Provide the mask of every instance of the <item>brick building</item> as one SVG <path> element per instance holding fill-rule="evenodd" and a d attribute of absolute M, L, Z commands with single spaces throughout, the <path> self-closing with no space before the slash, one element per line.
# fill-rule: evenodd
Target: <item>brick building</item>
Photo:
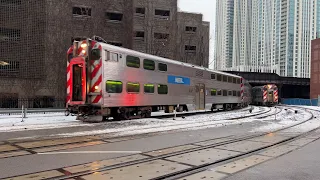
<path fill-rule="evenodd" d="M 311 69 L 310 88 L 310 97 L 311 99 L 318 98 L 318 95 L 320 95 L 320 39 L 316 39 L 311 41 Z"/>
<path fill-rule="evenodd" d="M 177 12 L 177 0 L 89 0 L 0 0 L 0 108 L 22 106 L 18 99 L 27 99 L 22 103 L 29 107 L 39 106 L 43 107 L 50 106 L 64 106 L 66 75 L 66 51 L 70 46 L 73 39 L 79 37 L 90 37 L 97 35 L 105 39 L 108 43 L 155 55 L 208 67 L 209 51 L 209 23 L 201 21 L 203 15 Z M 52 104 L 52 99 L 61 99 L 59 105 L 57 101 Z"/>

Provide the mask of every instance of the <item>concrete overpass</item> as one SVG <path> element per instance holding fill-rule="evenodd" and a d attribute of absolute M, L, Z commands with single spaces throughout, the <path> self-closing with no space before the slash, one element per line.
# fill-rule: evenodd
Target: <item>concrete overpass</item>
<path fill-rule="evenodd" d="M 279 93 L 282 99 L 283 98 L 302 98 L 309 99 L 310 97 L 310 79 L 308 78 L 304 78 L 284 77 L 280 76 L 274 73 L 269 73 L 247 72 L 227 71 L 223 71 L 241 76 L 247 80 L 248 80 L 251 85 L 254 86 L 258 86 L 268 84 L 270 83 L 275 84 L 279 87 Z"/>

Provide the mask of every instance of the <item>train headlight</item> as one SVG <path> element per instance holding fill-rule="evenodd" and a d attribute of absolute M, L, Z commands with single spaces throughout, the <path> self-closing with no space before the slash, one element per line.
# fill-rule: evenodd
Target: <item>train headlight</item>
<path fill-rule="evenodd" d="M 97 86 L 94 87 L 95 90 L 99 90 L 99 87 Z"/>
<path fill-rule="evenodd" d="M 82 53 L 85 54 L 86 52 L 86 50 L 82 50 Z"/>
<path fill-rule="evenodd" d="M 82 43 L 84 44 L 81 44 L 81 48 L 86 49 L 87 48 L 87 44 L 86 43 Z"/>

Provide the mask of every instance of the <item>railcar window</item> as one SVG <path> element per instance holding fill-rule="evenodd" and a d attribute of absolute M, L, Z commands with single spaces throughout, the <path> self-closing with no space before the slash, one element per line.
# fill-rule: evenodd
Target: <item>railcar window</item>
<path fill-rule="evenodd" d="M 155 62 L 153 60 L 145 59 L 144 59 L 143 63 L 144 69 L 149 70 L 155 70 Z"/>
<path fill-rule="evenodd" d="M 107 51 L 106 52 L 107 57 L 106 61 L 113 61 L 118 62 L 119 61 L 118 56 L 118 54 L 116 53 L 111 52 Z"/>
<path fill-rule="evenodd" d="M 233 91 L 233 96 L 237 96 L 237 92 L 235 91 Z"/>
<path fill-rule="evenodd" d="M 228 96 L 232 96 L 232 91 L 228 91 Z"/>
<path fill-rule="evenodd" d="M 159 71 L 165 71 L 163 72 L 167 71 L 167 65 L 162 63 L 159 63 L 158 66 Z"/>
<path fill-rule="evenodd" d="M 126 59 L 126 64 L 128 67 L 139 68 L 140 68 L 140 58 L 132 56 L 127 56 Z"/>
<path fill-rule="evenodd" d="M 223 96 L 227 96 L 228 95 L 228 91 L 227 90 L 223 90 Z"/>
<path fill-rule="evenodd" d="M 237 78 L 237 84 L 240 84 L 240 80 L 241 79 Z"/>
<path fill-rule="evenodd" d="M 219 75 L 217 75 L 217 80 L 220 81 L 222 81 L 222 75 L 217 74 Z"/>
<path fill-rule="evenodd" d="M 228 77 L 228 82 L 231 83 L 232 83 L 232 79 L 234 79 L 232 77 Z"/>
<path fill-rule="evenodd" d="M 233 78 L 233 83 L 236 84 L 237 83 L 237 79 L 235 78 Z"/>
<path fill-rule="evenodd" d="M 120 81 L 107 80 L 106 85 L 106 92 L 111 93 L 122 93 L 123 85 L 124 84 Z"/>
<path fill-rule="evenodd" d="M 154 93 L 154 84 L 144 84 L 144 92 L 147 93 Z"/>
<path fill-rule="evenodd" d="M 216 79 L 216 74 L 211 74 L 211 79 Z"/>
<path fill-rule="evenodd" d="M 222 90 L 218 90 L 217 93 L 217 95 L 221 96 L 222 94 Z"/>
<path fill-rule="evenodd" d="M 215 89 L 211 89 L 211 96 L 216 96 L 217 92 L 217 90 Z"/>
<path fill-rule="evenodd" d="M 228 77 L 227 76 L 223 76 L 223 82 L 227 82 Z"/>
<path fill-rule="evenodd" d="M 159 84 L 158 87 L 158 94 L 168 94 L 168 86 L 166 85 Z"/>
<path fill-rule="evenodd" d="M 139 93 L 140 91 L 140 84 L 138 83 L 128 82 L 127 85 L 127 92 L 130 93 Z"/>
<path fill-rule="evenodd" d="M 237 91 L 237 96 L 240 97 L 241 95 L 240 91 Z"/>

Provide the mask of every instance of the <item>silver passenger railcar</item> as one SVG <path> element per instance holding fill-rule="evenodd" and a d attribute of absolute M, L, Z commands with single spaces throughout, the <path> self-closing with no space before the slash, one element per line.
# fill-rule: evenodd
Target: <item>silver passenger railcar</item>
<path fill-rule="evenodd" d="M 68 69 L 67 67 L 68 78 L 67 107 L 78 114 L 79 119 L 90 121 L 101 121 L 109 116 L 115 119 L 126 119 L 146 117 L 151 117 L 151 112 L 163 109 L 168 113 L 176 109 L 181 112 L 182 111 L 224 109 L 231 109 L 248 105 L 251 101 L 250 92 L 250 86 L 242 84 L 243 79 L 239 76 L 223 72 L 210 70 L 206 68 L 193 65 L 155 56 L 108 44 L 87 39 L 83 41 L 77 42 L 68 50 Z"/>

